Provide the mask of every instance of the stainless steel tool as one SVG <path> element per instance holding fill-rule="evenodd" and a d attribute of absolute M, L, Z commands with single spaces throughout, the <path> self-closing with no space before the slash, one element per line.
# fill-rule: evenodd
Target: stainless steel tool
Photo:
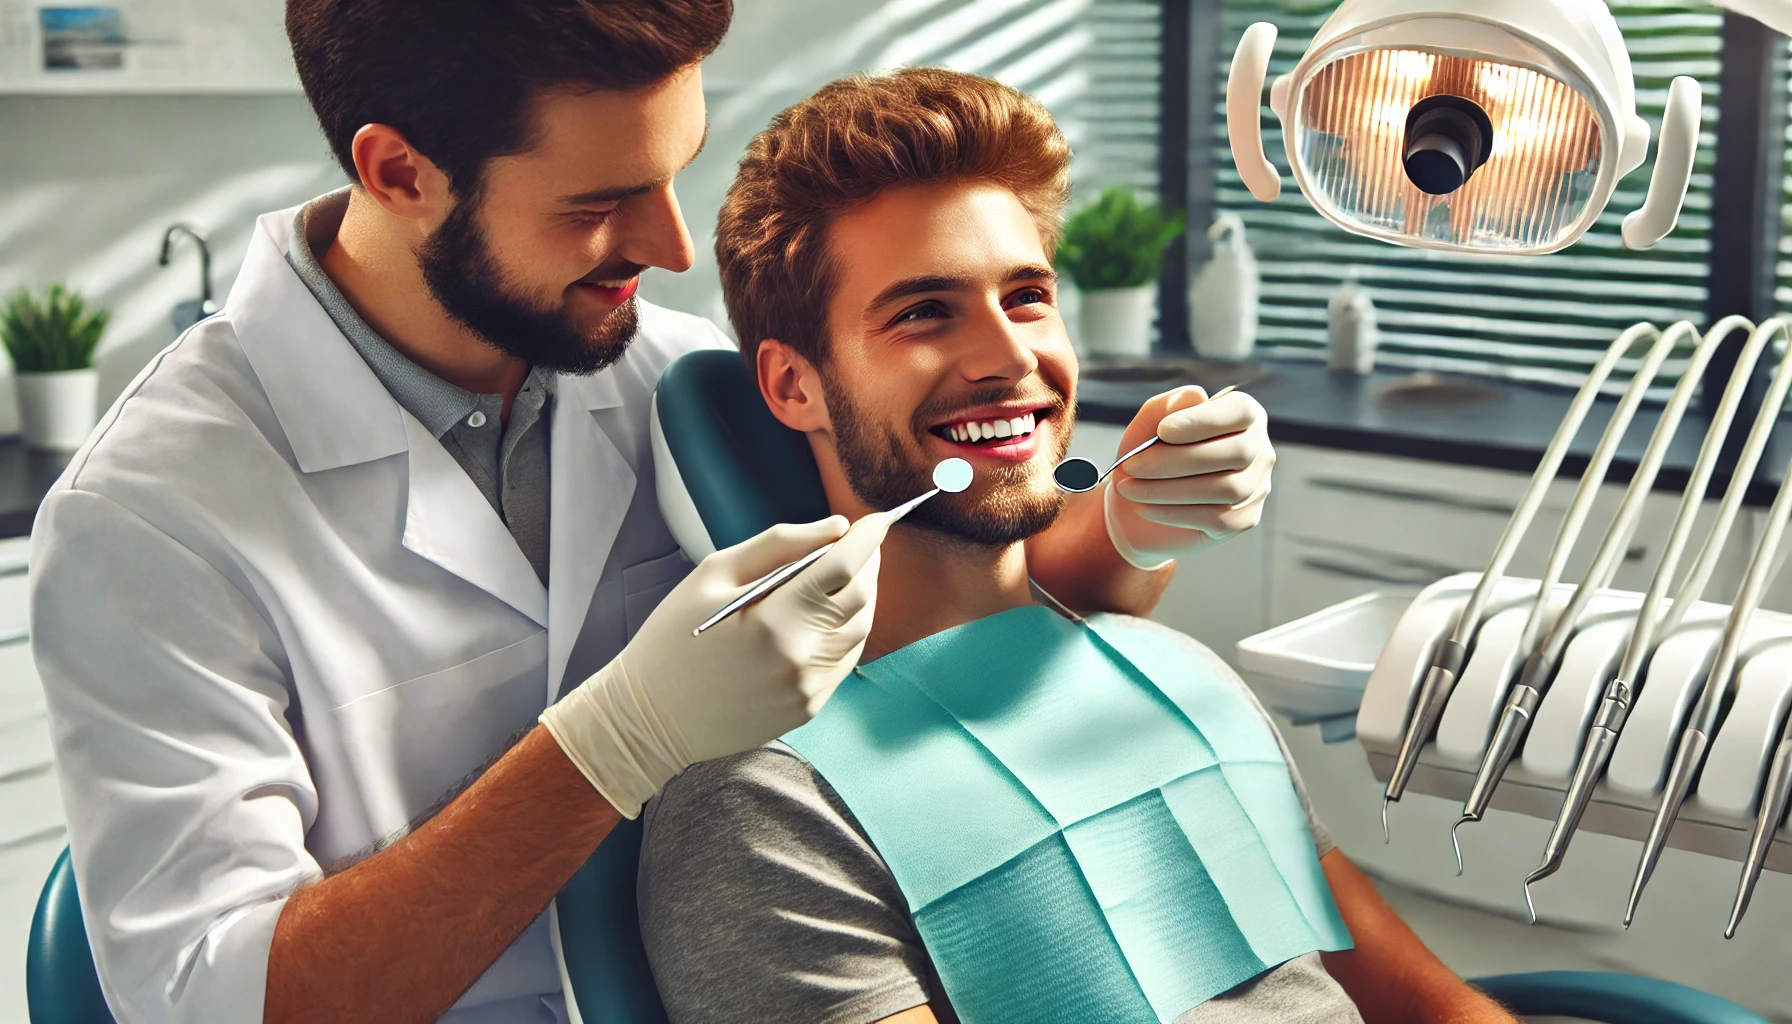
<path fill-rule="evenodd" d="M 1694 348 L 1689 364 L 1663 410 L 1619 508 L 1567 604 L 1546 631 L 1541 629 L 1550 588 L 1547 584 L 1533 606 L 1519 650 L 1527 653 L 1517 681 L 1511 688 L 1452 837 L 1460 874 L 1462 865 L 1457 833 L 1463 824 L 1481 820 L 1551 682 L 1558 663 L 1593 595 L 1609 584 L 1628 545 L 1659 469 L 1716 347 L 1737 323 L 1709 332 Z M 1624 399 L 1640 399 L 1666 357 L 1683 338 L 1697 337 L 1697 328 L 1688 321 L 1676 322 L 1658 339 Z M 1624 407 L 1621 403 L 1595 457 L 1596 461 L 1609 442 L 1612 455 L 1623 434 Z M 1558 538 L 1558 547 L 1550 557 L 1565 560 L 1574 538 Z M 1599 482 L 1584 477 L 1580 487 L 1597 489 Z M 1543 635 L 1532 647 L 1530 640 L 1540 631 Z"/>
<path fill-rule="evenodd" d="M 1788 717 L 1768 772 L 1760 807 L 1739 881 L 1738 889 L 1724 934 L 1726 939 L 1732 938 L 1748 906 L 1776 833 L 1786 817 L 1789 801 L 1792 797 L 1792 717 Z"/>
<path fill-rule="evenodd" d="M 1123 463 L 1158 443 L 1161 439 L 1157 434 L 1117 458 L 1106 470 L 1102 470 L 1091 460 L 1079 456 L 1065 459 L 1053 469 L 1053 483 L 1062 491 L 1069 493 L 1084 493 L 1094 489 Z M 1216 400 L 1236 390 L 1239 385 L 1229 385 L 1207 398 L 1205 404 Z"/>
<path fill-rule="evenodd" d="M 1421 751 L 1435 729 L 1472 646 L 1486 607 L 1543 501 L 1570 446 L 1604 384 L 1618 362 L 1639 339 L 1659 340 L 1660 332 L 1650 324 L 1637 324 L 1625 330 L 1595 363 L 1567 411 L 1497 543 L 1493 555 L 1447 638 L 1436 647 L 1410 712 L 1384 796 L 1382 819 L 1385 842 L 1390 838 L 1388 815 L 1390 805 L 1400 800 L 1418 762 Z"/>
<path fill-rule="evenodd" d="M 1526 900 L 1533 924 L 1537 919 L 1530 886 L 1559 870 L 1571 840 L 1612 755 L 1636 696 L 1639 678 L 1660 637 L 1670 635 L 1689 609 L 1700 600 L 1730 531 L 1792 381 L 1792 348 L 1780 363 L 1742 449 L 1716 516 L 1692 567 L 1664 613 L 1660 610 L 1678 567 L 1713 472 L 1760 355 L 1773 338 L 1787 336 L 1787 323 L 1772 319 L 1753 330 L 1738 359 L 1702 445 L 1664 549 L 1616 673 L 1606 685 L 1581 748 L 1565 797 L 1543 848 L 1542 863 L 1524 879 Z M 1707 338 L 1749 325 L 1739 317 L 1729 317 L 1715 325 Z"/>
<path fill-rule="evenodd" d="M 1788 464 L 1785 477 L 1773 504 L 1749 566 L 1735 599 L 1715 658 L 1681 738 L 1668 771 L 1664 790 L 1651 824 L 1634 877 L 1624 919 L 1626 928 L 1632 923 L 1638 903 L 1661 854 L 1674 823 L 1709 750 L 1711 739 L 1718 729 L 1752 617 L 1768 580 L 1778 568 L 1778 551 L 1792 508 L 1792 464 Z"/>
<path fill-rule="evenodd" d="M 733 614 L 759 600 L 807 568 L 833 548 L 835 541 L 825 544 L 799 559 L 786 564 L 758 579 L 741 594 L 727 603 L 693 630 L 693 635 L 700 635 Z M 973 473 L 971 465 L 965 459 L 949 458 L 935 465 L 932 477 L 936 487 L 889 511 L 891 522 L 899 521 L 916 507 L 941 492 L 956 493 L 967 489 L 972 480 Z"/>

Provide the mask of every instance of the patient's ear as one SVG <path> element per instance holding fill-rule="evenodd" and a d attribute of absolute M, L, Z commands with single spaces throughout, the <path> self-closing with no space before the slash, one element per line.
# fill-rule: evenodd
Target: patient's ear
<path fill-rule="evenodd" d="M 756 354 L 757 381 L 762 395 L 773 415 L 786 426 L 805 433 L 832 430 L 818 373 L 810 361 L 787 344 L 775 339 L 765 339 L 759 344 Z"/>

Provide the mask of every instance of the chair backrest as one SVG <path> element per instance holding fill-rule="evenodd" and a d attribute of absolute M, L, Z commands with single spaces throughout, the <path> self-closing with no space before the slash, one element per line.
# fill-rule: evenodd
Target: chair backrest
<path fill-rule="evenodd" d="M 1666 980 L 1609 972 L 1573 971 L 1542 971 L 1472 979 L 1470 983 L 1522 1018 L 1569 1018 L 1605 1024 L 1770 1024 L 1765 1018 L 1729 1000 Z"/>
<path fill-rule="evenodd" d="M 27 1005 L 31 1024 L 112 1024 L 113 1020 L 103 995 L 82 918 L 69 851 L 65 848 L 54 864 L 37 902 L 28 937 L 26 975 Z"/>
<path fill-rule="evenodd" d="M 736 544 L 778 523 L 812 522 L 828 517 L 829 509 L 809 446 L 803 435 L 782 425 L 770 413 L 741 357 L 733 351 L 703 350 L 680 357 L 664 370 L 654 400 L 652 434 L 659 506 L 681 547 L 695 562 L 716 549 Z"/>

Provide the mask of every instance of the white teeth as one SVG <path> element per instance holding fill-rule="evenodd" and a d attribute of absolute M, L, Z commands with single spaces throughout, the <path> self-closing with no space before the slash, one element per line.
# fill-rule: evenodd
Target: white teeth
<path fill-rule="evenodd" d="M 945 428 L 945 433 L 951 440 L 962 443 L 972 443 L 984 440 L 1026 436 L 1036 428 L 1036 415 L 1029 413 L 1022 416 L 1010 419 L 968 422 L 950 425 Z"/>

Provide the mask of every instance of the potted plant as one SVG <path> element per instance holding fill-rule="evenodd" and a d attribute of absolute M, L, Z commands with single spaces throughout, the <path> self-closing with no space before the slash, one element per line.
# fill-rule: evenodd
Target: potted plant
<path fill-rule="evenodd" d="M 79 448 L 96 422 L 98 373 L 93 364 L 93 355 L 110 317 L 106 310 L 90 309 L 81 294 L 60 285 L 51 285 L 40 298 L 21 288 L 0 306 L 0 338 L 12 360 L 16 375 L 22 437 L 27 446 L 67 452 Z"/>
<path fill-rule="evenodd" d="M 1116 186 L 1105 189 L 1094 203 L 1075 213 L 1066 223 L 1058 254 L 1059 267 L 1081 291 L 1081 340 L 1086 352 L 1104 355 L 1144 356 L 1149 353 L 1150 333 L 1164 248 L 1185 230 L 1181 213 L 1166 215 L 1156 204 L 1144 205 L 1130 188 Z"/>

